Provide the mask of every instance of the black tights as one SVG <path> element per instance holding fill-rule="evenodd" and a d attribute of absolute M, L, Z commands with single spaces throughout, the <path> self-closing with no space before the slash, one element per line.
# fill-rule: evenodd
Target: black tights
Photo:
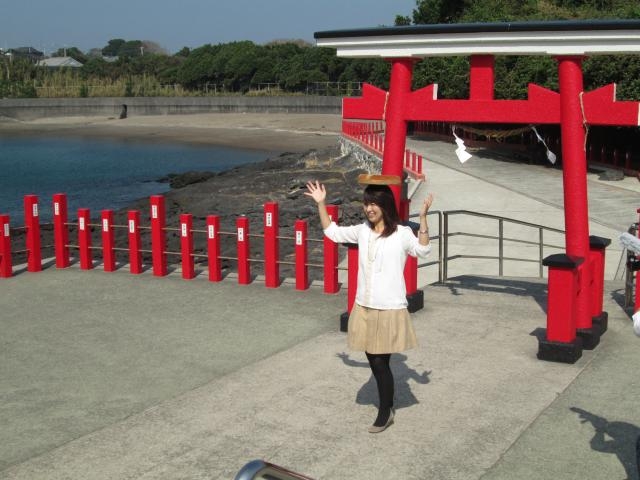
<path fill-rule="evenodd" d="M 392 372 L 390 366 L 390 360 L 391 354 L 372 354 L 365 352 L 374 377 L 376 381 L 379 395 L 379 408 L 378 415 L 373 426 L 384 426 L 388 420 L 393 406 L 394 392 L 394 381 Z"/>

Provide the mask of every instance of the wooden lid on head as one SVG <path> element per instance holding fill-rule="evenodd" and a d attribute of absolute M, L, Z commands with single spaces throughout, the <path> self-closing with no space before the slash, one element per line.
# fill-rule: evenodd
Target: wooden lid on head
<path fill-rule="evenodd" d="M 402 181 L 400 177 L 395 175 L 386 175 L 364 174 L 360 174 L 358 177 L 358 183 L 365 185 L 401 185 Z"/>

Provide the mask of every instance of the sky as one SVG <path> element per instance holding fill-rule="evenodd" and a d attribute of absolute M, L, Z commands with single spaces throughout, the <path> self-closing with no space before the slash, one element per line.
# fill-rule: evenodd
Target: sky
<path fill-rule="evenodd" d="M 246 40 L 261 44 L 274 40 L 289 39 L 302 39 L 314 44 L 313 32 L 331 30 L 375 27 L 383 25 L 392 26 L 397 15 L 411 16 L 417 0 L 134 0 L 0 0 L 0 48 L 33 47 L 48 54 L 65 47 L 76 47 L 85 52 L 92 48 L 104 48 L 110 39 L 153 41 L 172 54 L 184 47 L 195 48 L 204 45 Z"/>

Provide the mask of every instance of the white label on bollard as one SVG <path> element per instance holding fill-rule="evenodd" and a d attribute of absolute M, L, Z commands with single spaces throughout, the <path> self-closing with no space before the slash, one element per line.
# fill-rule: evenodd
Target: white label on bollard
<path fill-rule="evenodd" d="M 272 225 L 272 214 L 271 212 L 267 212 L 266 215 L 266 220 L 265 222 L 267 227 L 271 227 Z"/>
<path fill-rule="evenodd" d="M 244 242 L 244 228 L 240 227 L 239 229 L 238 227 L 238 241 L 242 242 L 243 240 Z"/>
<path fill-rule="evenodd" d="M 58 202 L 54 202 L 54 215 L 56 215 L 56 216 L 60 214 L 59 211 L 59 204 Z"/>
<path fill-rule="evenodd" d="M 102 226 L 103 232 L 108 232 L 109 230 L 109 223 L 107 219 L 103 219 L 103 223 Z"/>
<path fill-rule="evenodd" d="M 135 233 L 135 221 L 133 220 L 129 220 L 129 233 Z"/>
<path fill-rule="evenodd" d="M 38 217 L 38 204 L 34 202 L 32 210 L 33 216 L 34 217 Z"/>
<path fill-rule="evenodd" d="M 213 225 L 209 225 L 208 228 L 208 238 L 210 239 L 214 239 L 215 237 L 215 229 Z"/>
<path fill-rule="evenodd" d="M 152 217 L 153 219 L 157 219 L 158 217 L 157 205 L 152 205 Z"/>
<path fill-rule="evenodd" d="M 85 219 L 81 217 L 80 219 L 79 217 L 79 229 L 82 231 L 86 230 L 85 229 Z"/>
<path fill-rule="evenodd" d="M 181 225 L 181 233 L 182 237 L 187 237 L 187 225 L 183 223 Z"/>
<path fill-rule="evenodd" d="M 300 231 L 296 231 L 296 245 L 302 245 L 302 232 Z"/>
<path fill-rule="evenodd" d="M 333 221 L 333 218 L 331 214 L 329 214 L 329 217 L 330 221 Z"/>
<path fill-rule="evenodd" d="M 9 225 L 10 224 L 6 223 L 4 225 L 4 235 L 5 237 L 9 237 L 10 233 Z"/>

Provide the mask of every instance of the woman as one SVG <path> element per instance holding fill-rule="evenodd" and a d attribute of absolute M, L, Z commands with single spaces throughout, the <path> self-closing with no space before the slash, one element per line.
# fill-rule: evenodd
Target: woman
<path fill-rule="evenodd" d="M 348 321 L 348 344 L 351 349 L 365 352 L 377 385 L 380 400 L 377 418 L 369 429 L 370 434 L 382 432 L 393 423 L 394 415 L 393 405 L 394 381 L 390 366 L 390 354 L 413 348 L 418 345 L 407 307 L 406 290 L 404 279 L 404 266 L 408 255 L 425 257 L 431 251 L 427 221 L 427 214 L 433 200 L 432 194 L 426 198 L 420 210 L 420 226 L 417 239 L 411 228 L 401 225 L 393 194 L 389 185 L 370 184 L 365 188 L 363 202 L 366 221 L 360 225 L 348 226 L 339 226 L 330 219 L 325 205 L 326 193 L 325 186 L 316 181 L 307 183 L 307 194 L 317 203 L 321 224 L 326 236 L 338 243 L 358 243 L 359 266 L 355 301 Z"/>

